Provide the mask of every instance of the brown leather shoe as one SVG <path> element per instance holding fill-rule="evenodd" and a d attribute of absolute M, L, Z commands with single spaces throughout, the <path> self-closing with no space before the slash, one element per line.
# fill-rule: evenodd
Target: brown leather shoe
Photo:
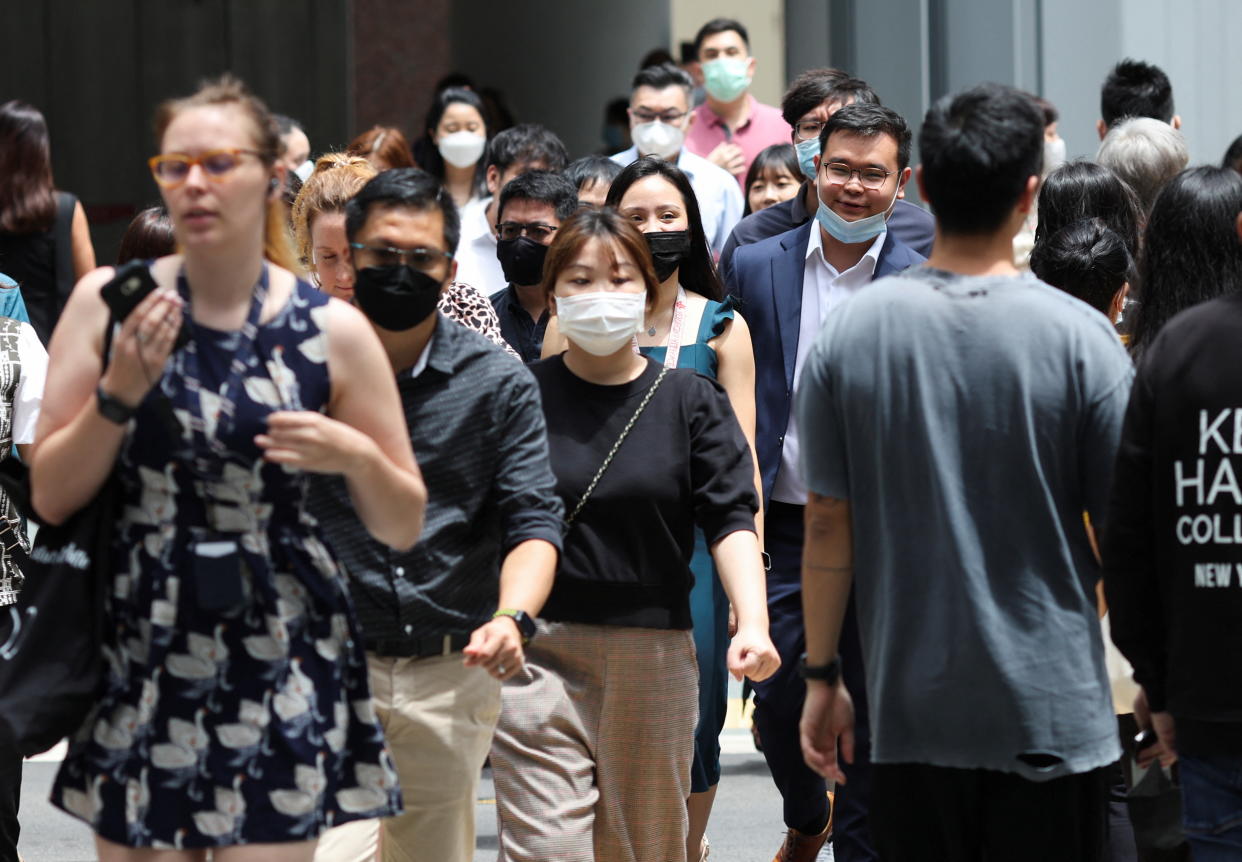
<path fill-rule="evenodd" d="M 784 843 L 774 858 L 772 862 L 814 862 L 823 846 L 831 836 L 833 823 L 833 809 L 835 801 L 833 791 L 828 791 L 830 814 L 828 822 L 822 832 L 814 836 L 808 836 L 794 829 L 788 829 Z"/>

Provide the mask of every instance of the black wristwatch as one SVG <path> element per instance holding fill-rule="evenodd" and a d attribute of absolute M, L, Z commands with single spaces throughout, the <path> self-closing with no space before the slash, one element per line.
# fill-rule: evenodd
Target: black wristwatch
<path fill-rule="evenodd" d="M 828 664 L 816 666 L 809 666 L 806 661 L 807 657 L 805 651 L 800 657 L 798 667 L 799 674 L 804 680 L 815 681 L 823 681 L 830 685 L 835 685 L 840 678 L 841 670 L 840 656 L 835 656 Z"/>
<path fill-rule="evenodd" d="M 98 385 L 96 392 L 97 404 L 99 413 L 109 421 L 119 425 L 125 425 L 135 414 L 136 408 L 128 406 L 116 398 L 108 394 L 103 390 L 102 385 Z"/>
<path fill-rule="evenodd" d="M 509 617 L 514 621 L 518 628 L 524 645 L 534 638 L 537 630 L 535 620 L 524 611 L 517 609 L 501 609 L 494 613 L 492 618 Z"/>

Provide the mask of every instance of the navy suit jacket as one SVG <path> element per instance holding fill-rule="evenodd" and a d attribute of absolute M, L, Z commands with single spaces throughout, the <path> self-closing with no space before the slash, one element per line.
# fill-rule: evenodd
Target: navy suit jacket
<path fill-rule="evenodd" d="M 813 219 L 800 227 L 755 243 L 739 247 L 733 259 L 733 276 L 729 287 L 750 330 L 755 358 L 756 416 L 756 449 L 761 472 L 765 508 L 768 503 L 780 464 L 784 437 L 791 412 L 795 366 L 800 330 L 806 252 L 812 229 L 818 229 L 818 223 Z M 899 240 L 889 231 L 879 253 L 873 279 L 891 275 L 924 262 L 925 258 Z"/>

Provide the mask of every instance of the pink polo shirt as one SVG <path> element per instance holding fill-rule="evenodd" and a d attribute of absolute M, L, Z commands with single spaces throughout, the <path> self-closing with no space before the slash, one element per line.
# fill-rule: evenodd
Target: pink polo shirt
<path fill-rule="evenodd" d="M 791 128 L 784 120 L 779 109 L 759 102 L 749 94 L 750 114 L 745 123 L 733 132 L 732 141 L 742 148 L 745 156 L 745 164 L 737 179 L 740 185 L 744 184 L 746 171 L 760 151 L 773 144 L 791 143 Z M 694 110 L 695 118 L 686 137 L 685 146 L 692 152 L 706 158 L 718 145 L 726 141 L 725 127 L 721 119 L 705 102 Z"/>

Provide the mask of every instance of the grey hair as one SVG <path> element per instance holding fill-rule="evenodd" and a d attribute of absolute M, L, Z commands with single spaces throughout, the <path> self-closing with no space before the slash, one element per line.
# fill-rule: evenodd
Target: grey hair
<path fill-rule="evenodd" d="M 1108 133 L 1100 145 L 1096 158 L 1097 162 L 1110 169 L 1134 190 L 1145 213 L 1149 213 L 1161 189 L 1175 176 L 1187 167 L 1189 160 L 1188 146 L 1182 133 L 1165 122 L 1147 117 L 1132 117 L 1118 122 Z"/>

